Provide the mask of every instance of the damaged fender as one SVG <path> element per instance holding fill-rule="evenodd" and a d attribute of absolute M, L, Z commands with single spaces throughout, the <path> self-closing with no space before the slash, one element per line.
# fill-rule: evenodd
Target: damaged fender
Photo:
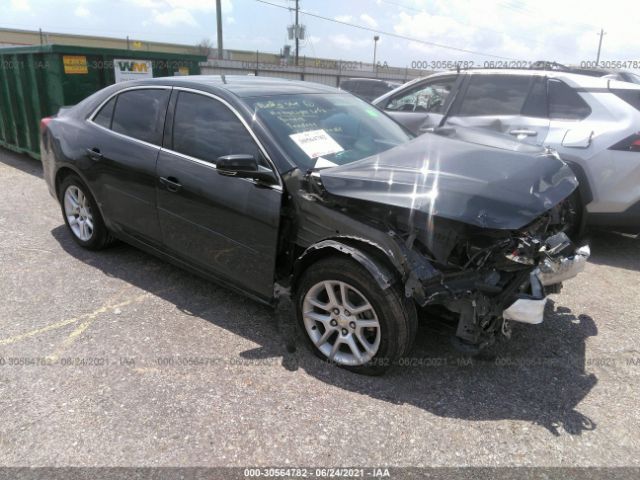
<path fill-rule="evenodd" d="M 294 278 L 297 278 L 302 272 L 302 267 L 310 257 L 328 249 L 351 257 L 366 269 L 376 281 L 380 288 L 384 290 L 390 287 L 395 281 L 394 275 L 385 267 L 358 248 L 336 240 L 323 240 L 307 248 L 298 259 L 294 268 Z"/>

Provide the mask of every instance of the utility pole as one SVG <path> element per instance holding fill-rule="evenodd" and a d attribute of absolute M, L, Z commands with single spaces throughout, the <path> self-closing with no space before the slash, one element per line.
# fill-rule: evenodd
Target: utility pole
<path fill-rule="evenodd" d="M 223 58 L 223 45 L 222 22 L 221 0 L 216 0 L 216 6 L 217 28 L 217 58 L 222 61 Z"/>
<path fill-rule="evenodd" d="M 602 43 L 603 39 L 603 35 L 607 33 L 601 28 L 601 30 L 599 34 L 600 38 L 599 39 L 599 43 L 597 52 L 596 65 L 596 67 L 599 63 L 601 51 Z"/>
<path fill-rule="evenodd" d="M 294 30 L 295 40 L 295 65 L 298 66 L 299 64 L 299 0 L 295 0 L 295 26 Z"/>
<path fill-rule="evenodd" d="M 377 34 L 373 37 L 374 41 L 374 45 L 373 64 L 373 70 L 376 74 L 377 77 L 377 68 L 376 64 L 377 50 L 377 42 L 378 42 L 380 38 Z"/>

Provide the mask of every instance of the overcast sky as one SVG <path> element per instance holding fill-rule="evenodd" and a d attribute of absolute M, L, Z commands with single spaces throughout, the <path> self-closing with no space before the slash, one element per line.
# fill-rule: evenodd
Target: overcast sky
<path fill-rule="evenodd" d="M 413 61 L 464 60 L 480 63 L 500 57 L 526 61 L 543 59 L 575 64 L 595 60 L 600 27 L 605 29 L 601 60 L 640 61 L 639 2 L 613 0 L 572 2 L 553 0 L 486 0 L 300 0 L 301 10 L 336 20 L 418 40 L 414 41 L 380 33 L 377 58 L 393 66 L 411 66 Z M 215 41 L 215 0 L 0 0 L 0 27 L 30 29 L 110 36 L 188 44 L 195 44 L 207 37 Z M 224 38 L 226 48 L 278 52 L 287 41 L 285 26 L 293 21 L 293 13 L 252 0 L 223 0 Z M 373 32 L 355 28 L 302 14 L 300 19 L 307 27 L 307 40 L 303 42 L 302 55 L 371 62 L 373 54 Z M 478 53 L 471 53 L 429 45 L 428 42 Z M 268 0 L 275 4 L 292 6 L 294 1 Z"/>

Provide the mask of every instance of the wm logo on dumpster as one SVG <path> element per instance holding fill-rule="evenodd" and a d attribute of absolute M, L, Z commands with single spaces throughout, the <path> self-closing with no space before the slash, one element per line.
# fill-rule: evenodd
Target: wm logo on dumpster
<path fill-rule="evenodd" d="M 131 72 L 136 73 L 134 72 L 147 73 L 149 70 L 149 65 L 145 62 L 118 62 L 119 69 L 124 72 Z"/>
<path fill-rule="evenodd" d="M 115 79 L 116 83 L 131 80 L 137 80 L 143 78 L 153 78 L 153 68 L 152 61 L 148 60 L 124 59 L 114 59 L 114 65 Z"/>

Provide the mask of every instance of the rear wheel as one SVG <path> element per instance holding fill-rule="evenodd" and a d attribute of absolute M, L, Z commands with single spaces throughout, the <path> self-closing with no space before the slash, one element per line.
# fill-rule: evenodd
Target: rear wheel
<path fill-rule="evenodd" d="M 415 306 L 394 287 L 382 290 L 366 269 L 350 258 L 337 256 L 321 260 L 310 266 L 301 278 L 297 292 L 298 318 L 313 351 L 321 358 L 353 371 L 372 375 L 384 373 L 401 355 L 408 353 L 414 341 L 417 324 Z"/>
<path fill-rule="evenodd" d="M 59 190 L 61 208 L 64 220 L 76 243 L 85 248 L 93 250 L 99 250 L 113 241 L 104 223 L 94 198 L 82 180 L 76 175 L 68 175 L 61 183 Z"/>

